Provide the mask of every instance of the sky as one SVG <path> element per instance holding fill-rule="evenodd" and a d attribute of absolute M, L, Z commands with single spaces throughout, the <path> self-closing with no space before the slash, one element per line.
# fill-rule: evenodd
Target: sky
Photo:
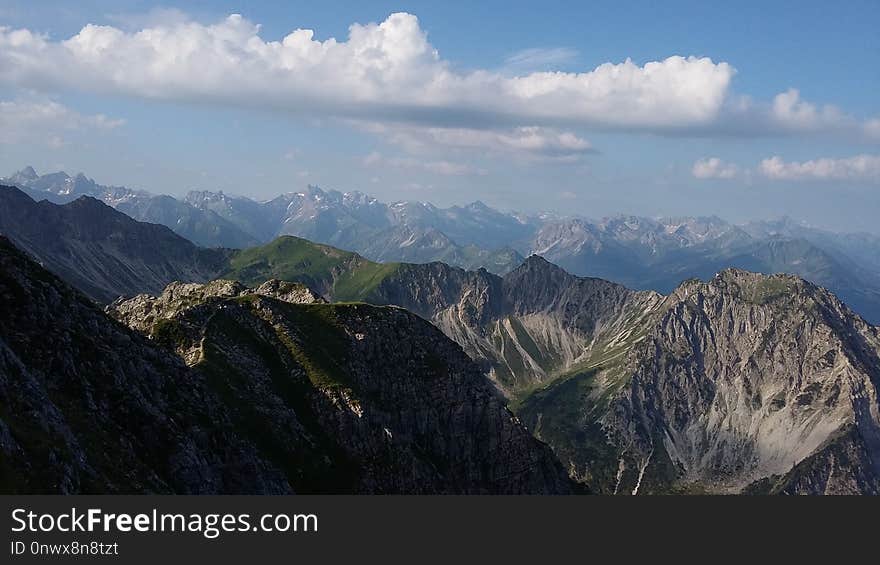
<path fill-rule="evenodd" d="M 788 216 L 833 230 L 880 232 L 880 1 L 843 2 L 479 2 L 189 2 L 0 0 L 0 176 L 32 164 L 39 172 L 83 172 L 98 182 L 180 196 L 191 190 L 218 190 L 263 199 L 311 185 L 344 191 L 359 190 L 385 200 L 420 200 L 445 206 L 479 200 L 502 209 L 528 212 L 553 211 L 596 218 L 619 213 L 653 216 L 714 214 L 733 221 Z"/>

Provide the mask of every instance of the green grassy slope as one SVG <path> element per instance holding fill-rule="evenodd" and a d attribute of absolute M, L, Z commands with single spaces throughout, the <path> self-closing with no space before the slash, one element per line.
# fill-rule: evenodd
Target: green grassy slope
<path fill-rule="evenodd" d="M 248 285 L 257 285 L 271 278 L 302 283 L 336 301 L 357 301 L 368 300 L 380 283 L 398 270 L 400 265 L 396 263 L 374 263 L 355 253 L 345 251 L 292 236 L 282 236 L 265 245 L 236 252 L 230 259 L 228 271 L 221 277 L 236 280 Z"/>

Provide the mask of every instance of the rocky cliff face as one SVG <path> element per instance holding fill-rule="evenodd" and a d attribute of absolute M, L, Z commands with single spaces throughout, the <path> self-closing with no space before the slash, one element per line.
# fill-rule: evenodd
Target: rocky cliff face
<path fill-rule="evenodd" d="M 274 281 L 252 290 L 224 281 L 203 285 L 173 285 L 160 298 L 141 297 L 109 307 L 113 313 L 139 327 L 150 326 L 148 338 L 112 320 L 85 299 L 0 238 L 0 393 L 0 482 L 3 492 L 332 492 L 543 493 L 570 492 L 570 483 L 548 448 L 529 435 L 462 351 L 428 323 L 400 309 L 326 305 L 304 288 Z"/>
<path fill-rule="evenodd" d="M 208 374 L 224 396 L 237 398 L 233 418 L 241 429 L 253 429 L 254 439 L 272 442 L 271 449 L 286 455 L 295 445 L 284 418 L 293 406 L 304 428 L 354 466 L 347 480 L 356 492 L 561 492 L 568 488 L 564 474 L 549 450 L 527 434 L 478 370 L 455 344 L 426 322 L 399 308 L 378 308 L 362 304 L 328 305 L 300 287 L 300 294 L 276 287 L 275 296 L 296 296 L 297 305 L 272 297 L 271 287 L 284 286 L 274 282 L 249 292 L 234 283 L 219 281 L 199 288 L 172 286 L 159 298 L 139 297 L 110 306 L 111 313 L 135 327 L 148 328 L 155 341 L 174 348 L 192 366 Z"/>
<path fill-rule="evenodd" d="M 561 381 L 527 399 L 520 414 L 537 435 L 550 442 L 573 474 L 602 491 L 622 493 L 685 491 L 739 492 L 747 489 L 799 493 L 850 492 L 876 493 L 880 474 L 880 416 L 876 389 L 880 380 L 880 340 L 877 332 L 826 291 L 794 277 L 761 275 L 728 269 L 706 283 L 690 280 L 665 299 L 655 314 L 645 339 L 631 346 L 619 361 L 605 363 Z"/>
<path fill-rule="evenodd" d="M 0 231 L 42 264 L 80 290 L 99 302 L 109 302 L 121 295 L 131 295 L 142 292 L 160 292 L 170 281 L 179 280 L 203 282 L 212 278 L 225 269 L 228 251 L 199 248 L 163 226 L 138 222 L 91 197 L 83 197 L 62 206 L 46 201 L 36 202 L 16 188 L 0 186 Z"/>
<path fill-rule="evenodd" d="M 407 308 L 431 320 L 479 362 L 504 392 L 514 397 L 531 388 L 603 356 L 614 355 L 621 345 L 640 339 L 639 330 L 662 299 L 659 294 L 648 292 L 633 292 L 619 285 L 596 279 L 574 277 L 537 256 L 533 256 L 502 279 L 485 271 L 464 271 L 441 264 L 403 265 L 379 284 L 369 299 Z"/>

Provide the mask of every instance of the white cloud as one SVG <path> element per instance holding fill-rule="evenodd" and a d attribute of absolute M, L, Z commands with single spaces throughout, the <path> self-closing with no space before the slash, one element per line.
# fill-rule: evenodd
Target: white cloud
<path fill-rule="evenodd" d="M 490 71 L 457 72 L 440 57 L 414 15 L 397 12 L 379 24 L 351 25 L 348 40 L 316 40 L 313 30 L 298 29 L 277 42 L 260 37 L 260 27 L 235 14 L 212 26 L 173 18 L 131 33 L 111 26 L 88 25 L 70 39 L 57 41 L 25 29 L 0 28 L 0 84 L 42 89 L 82 89 L 160 99 L 212 101 L 233 104 L 267 106 L 292 111 L 426 123 L 447 126 L 468 123 L 521 125 L 553 123 L 586 124 L 605 127 L 658 130 L 710 123 L 721 109 L 734 69 L 726 63 L 704 58 L 675 56 L 638 65 L 629 60 L 617 64 L 607 63 L 583 73 L 535 72 L 512 77 Z"/>
<path fill-rule="evenodd" d="M 373 152 L 362 159 L 363 165 L 371 167 L 390 167 L 400 169 L 418 170 L 434 174 L 447 176 L 480 175 L 486 174 L 485 170 L 476 168 L 469 165 L 443 160 L 435 160 L 431 161 L 418 159 L 410 157 L 386 157 L 378 152 Z"/>
<path fill-rule="evenodd" d="M 735 178 L 739 172 L 738 166 L 725 162 L 716 157 L 711 157 L 697 160 L 692 167 L 692 175 L 699 179 L 730 179 Z"/>
<path fill-rule="evenodd" d="M 799 131 L 808 131 L 844 128 L 852 126 L 854 121 L 851 117 L 847 116 L 838 108 L 832 105 L 819 106 L 801 99 L 799 90 L 793 88 L 775 96 L 772 105 L 771 116 L 773 120 L 783 127 Z"/>
<path fill-rule="evenodd" d="M 760 161 L 759 172 L 767 178 L 777 180 L 824 180 L 880 182 L 880 155 L 871 155 L 864 154 L 846 158 L 822 158 L 801 162 L 785 162 L 779 155 Z"/>
<path fill-rule="evenodd" d="M 759 135 L 844 134 L 864 140 L 880 140 L 880 118 L 863 122 L 832 105 L 819 105 L 802 99 L 796 88 L 779 94 L 771 101 L 756 101 L 729 91 L 735 68 L 705 57 L 674 56 L 638 64 L 629 59 L 578 72 L 553 71 L 554 66 L 574 64 L 577 53 L 565 47 L 527 49 L 509 56 L 501 70 L 480 69 L 463 72 L 442 58 L 413 14 L 393 13 L 382 22 L 350 25 L 347 39 L 317 39 L 314 30 L 298 29 L 277 41 L 262 37 L 260 26 L 234 14 L 214 24 L 197 23 L 178 10 L 157 9 L 143 17 L 115 16 L 118 27 L 89 25 L 65 40 L 23 29 L 0 28 L 0 86 L 29 89 L 52 94 L 69 89 L 163 100 L 192 101 L 253 107 L 303 115 L 315 120 L 330 117 L 438 129 L 426 136 L 445 137 L 468 135 L 501 150 L 511 135 L 525 137 L 517 128 L 543 128 L 544 132 L 590 128 L 682 135 Z M 545 158 L 576 159 L 572 152 Z"/>
<path fill-rule="evenodd" d="M 64 138 L 65 133 L 75 131 L 104 131 L 116 128 L 124 124 L 123 120 L 112 119 L 102 114 L 92 115 L 83 115 L 59 103 L 49 100 L 0 100 L 0 143 L 18 143 L 24 141 L 34 141 L 43 143 L 52 148 L 59 148 L 67 144 Z"/>
<path fill-rule="evenodd" d="M 753 100 L 750 96 L 729 94 L 715 121 L 703 125 L 680 129 L 678 134 L 688 134 L 754 137 L 779 136 L 833 136 L 859 142 L 872 142 L 880 140 L 880 119 L 862 120 L 831 104 L 820 105 L 803 99 L 799 90 L 792 88 L 775 96 L 768 102 Z"/>

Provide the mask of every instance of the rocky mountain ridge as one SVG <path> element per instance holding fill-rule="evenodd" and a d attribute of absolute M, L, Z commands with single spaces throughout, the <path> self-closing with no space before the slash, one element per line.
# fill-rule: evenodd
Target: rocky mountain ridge
<path fill-rule="evenodd" d="M 535 255 L 503 278 L 484 271 L 467 271 L 442 264 L 378 266 L 356 256 L 291 238 L 266 253 L 252 255 L 244 272 L 258 281 L 268 272 L 318 284 L 329 300 L 355 299 L 404 307 L 428 319 L 462 347 L 509 398 L 520 417 L 537 436 L 550 444 L 574 477 L 598 492 L 736 492 L 759 489 L 789 492 L 876 492 L 879 450 L 875 440 L 878 420 L 877 385 L 880 381 L 880 343 L 877 331 L 826 290 L 791 275 L 764 275 L 726 268 L 705 282 L 692 278 L 667 295 L 634 291 L 604 280 L 575 277 Z M 847 475 L 834 467 L 838 452 L 848 454 Z M 810 474 L 811 486 L 793 478 L 795 473 Z"/>
<path fill-rule="evenodd" d="M 787 222 L 784 230 L 775 222 L 754 222 L 741 226 L 732 225 L 716 217 L 702 218 L 662 218 L 657 220 L 630 216 L 622 216 L 594 222 L 583 219 L 566 219 L 546 223 L 536 232 L 531 250 L 574 274 L 601 277 L 638 289 L 651 289 L 665 293 L 671 292 L 682 280 L 693 277 L 705 279 L 726 268 L 733 267 L 766 274 L 785 273 L 797 275 L 832 289 L 869 320 L 880 321 L 880 269 L 873 260 L 880 241 L 866 234 L 833 234 Z"/>
<path fill-rule="evenodd" d="M 156 316 L 148 338 L 114 321 L 87 300 L 0 237 L 0 435 L 0 490 L 6 493 L 151 492 L 174 493 L 568 493 L 573 488 L 548 448 L 529 436 L 463 352 L 428 323 L 398 308 L 323 304 L 301 286 L 271 281 L 252 291 L 224 281 L 202 285 L 174 285 L 158 299 L 140 298 L 136 308 L 117 303 L 111 312 L 142 312 L 149 301 Z M 181 358 L 174 350 L 195 353 Z"/>
<path fill-rule="evenodd" d="M 511 397 L 553 378 L 579 364 L 590 362 L 591 356 L 613 355 L 623 340 L 639 339 L 639 327 L 662 299 L 657 293 L 631 291 L 619 285 L 598 279 L 574 277 L 537 256 L 532 257 L 502 278 L 485 270 L 468 271 L 441 263 L 415 264 L 377 264 L 351 253 L 288 236 L 262 247 L 245 251 L 231 258 L 232 269 L 222 276 L 254 285 L 271 277 L 303 283 L 331 301 L 362 301 L 405 308 L 429 320 L 465 349 L 505 394 Z"/>
<path fill-rule="evenodd" d="M 537 436 L 550 443 L 574 475 L 601 492 L 729 492 L 756 491 L 800 493 L 880 493 L 880 413 L 877 394 L 880 377 L 880 333 L 825 290 L 792 276 L 763 276 L 729 268 L 706 282 L 688 280 L 662 302 L 644 339 L 632 345 L 616 362 L 606 363 L 559 380 L 525 400 L 518 413 Z"/>
<path fill-rule="evenodd" d="M 83 196 L 63 206 L 46 201 L 36 202 L 17 188 L 0 186 L 0 231 L 47 268 L 98 301 L 109 302 L 121 295 L 132 295 L 143 291 L 158 292 L 173 280 L 204 281 L 212 279 L 225 269 L 229 250 L 199 248 L 164 226 L 138 222 L 94 198 Z"/>

